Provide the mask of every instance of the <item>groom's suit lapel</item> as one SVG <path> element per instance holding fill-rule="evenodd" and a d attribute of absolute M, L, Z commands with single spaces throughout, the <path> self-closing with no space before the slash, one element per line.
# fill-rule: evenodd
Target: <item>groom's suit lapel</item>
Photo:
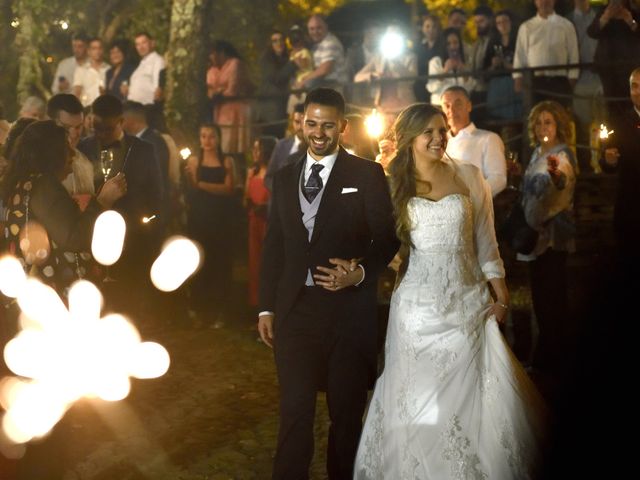
<path fill-rule="evenodd" d="M 289 176 L 284 183 L 286 190 L 285 197 L 288 207 L 288 221 L 285 225 L 285 229 L 289 225 L 293 227 L 297 234 L 301 236 L 308 243 L 308 232 L 302 221 L 302 211 L 300 205 L 299 195 L 300 185 L 300 177 L 306 161 L 306 152 L 296 163 L 294 168 L 289 170 Z"/>
<path fill-rule="evenodd" d="M 346 172 L 346 162 L 345 157 L 349 154 L 340 147 L 339 152 L 322 195 L 315 221 L 311 241 L 312 245 L 317 240 L 327 220 L 331 214 L 338 206 L 341 188 L 344 183 L 344 176 Z"/>

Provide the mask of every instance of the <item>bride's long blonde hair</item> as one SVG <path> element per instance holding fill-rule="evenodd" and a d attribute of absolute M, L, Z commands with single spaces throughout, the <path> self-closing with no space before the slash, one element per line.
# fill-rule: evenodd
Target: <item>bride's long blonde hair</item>
<path fill-rule="evenodd" d="M 409 200 L 417 195 L 417 183 L 419 182 L 425 186 L 425 194 L 433 188 L 429 182 L 417 179 L 415 161 L 412 148 L 414 139 L 424 132 L 426 126 L 435 115 L 442 116 L 446 123 L 446 115 L 438 108 L 426 103 L 416 103 L 403 110 L 396 119 L 392 128 L 392 132 L 396 145 L 396 155 L 391 161 L 389 166 L 392 201 L 396 218 L 396 234 L 401 243 L 399 254 L 401 261 L 398 274 L 398 284 L 406 272 L 410 248 L 413 246 L 410 235 L 412 227 L 408 211 Z"/>

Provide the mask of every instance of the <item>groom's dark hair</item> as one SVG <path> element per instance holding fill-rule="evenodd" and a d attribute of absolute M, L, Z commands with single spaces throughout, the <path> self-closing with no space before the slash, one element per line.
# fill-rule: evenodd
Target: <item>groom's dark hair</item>
<path fill-rule="evenodd" d="M 304 110 L 306 111 L 309 104 L 313 103 L 336 108 L 341 116 L 345 114 L 345 102 L 343 96 L 335 90 L 330 88 L 320 87 L 313 90 L 308 93 L 304 103 Z"/>

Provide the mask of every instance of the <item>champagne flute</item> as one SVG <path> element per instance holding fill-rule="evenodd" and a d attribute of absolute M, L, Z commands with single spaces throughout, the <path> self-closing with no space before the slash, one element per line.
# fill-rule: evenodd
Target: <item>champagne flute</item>
<path fill-rule="evenodd" d="M 105 183 L 106 182 L 110 174 L 113 167 L 114 158 L 113 153 L 110 149 L 105 149 L 100 152 L 100 164 L 104 179 Z"/>
<path fill-rule="evenodd" d="M 512 150 L 507 152 L 507 165 L 508 187 L 512 189 L 517 189 L 517 184 L 516 179 L 520 177 L 522 173 L 521 165 L 518 161 L 518 152 Z"/>
<path fill-rule="evenodd" d="M 112 150 L 108 149 L 100 150 L 100 164 L 103 175 L 104 181 L 105 182 L 107 181 L 112 170 L 113 166 L 114 159 Z M 103 282 L 107 283 L 116 281 L 110 275 L 109 270 L 109 266 L 106 266 L 105 275 Z"/>

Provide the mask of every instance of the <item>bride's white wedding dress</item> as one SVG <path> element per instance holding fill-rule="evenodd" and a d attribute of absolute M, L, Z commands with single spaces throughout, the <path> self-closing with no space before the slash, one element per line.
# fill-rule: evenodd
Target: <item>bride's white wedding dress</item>
<path fill-rule="evenodd" d="M 436 201 L 416 197 L 410 200 L 409 211 L 413 226 L 409 265 L 405 275 L 392 297 L 385 351 L 385 369 L 377 382 L 369 408 L 356 460 L 355 478 L 359 480 L 444 479 L 484 479 L 491 480 L 532 478 L 543 426 L 542 403 L 534 387 L 503 339 L 494 317 L 487 318 L 487 309 L 493 304 L 486 280 L 505 275 L 495 239 L 491 198 L 486 183 L 474 166 L 456 164 L 457 172 L 469 189 L 470 195 L 453 194 Z"/>

